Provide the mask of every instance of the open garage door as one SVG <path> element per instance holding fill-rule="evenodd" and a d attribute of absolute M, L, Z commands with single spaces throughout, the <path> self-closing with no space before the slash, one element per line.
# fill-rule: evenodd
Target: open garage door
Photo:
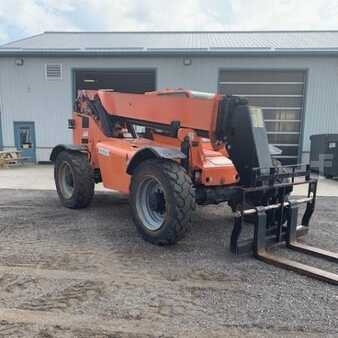
<path fill-rule="evenodd" d="M 156 89 L 156 78 L 154 70 L 111 70 L 74 70 L 75 80 L 75 96 L 78 90 L 87 89 L 112 89 L 119 92 L 134 93 L 143 93 L 147 91 L 152 91 Z"/>
<path fill-rule="evenodd" d="M 249 104 L 258 106 L 262 108 L 266 127 L 270 143 L 275 145 L 282 149 L 282 153 L 278 158 L 284 165 L 297 163 L 298 157 L 300 153 L 301 131 L 301 127 L 303 112 L 305 75 L 305 71 L 296 71 L 250 70 L 225 70 L 220 72 L 219 79 L 219 92 L 222 94 L 230 94 L 248 98 Z"/>
<path fill-rule="evenodd" d="M 98 69 L 93 70 L 88 69 L 88 70 L 74 70 L 75 88 L 74 98 L 77 96 L 78 90 L 82 90 L 87 89 L 91 90 L 104 89 L 112 89 L 117 92 L 143 94 L 142 93 L 156 90 L 156 75 L 155 70 L 108 70 Z M 142 133 L 146 130 L 144 127 L 135 125 L 135 129 L 137 133 Z"/>

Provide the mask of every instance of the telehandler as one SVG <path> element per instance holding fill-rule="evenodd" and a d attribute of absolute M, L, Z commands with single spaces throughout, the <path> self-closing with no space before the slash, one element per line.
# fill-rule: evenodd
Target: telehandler
<path fill-rule="evenodd" d="M 315 208 L 317 180 L 311 177 L 309 165 L 282 166 L 272 159 L 272 155 L 279 152 L 278 148 L 269 146 L 261 108 L 249 106 L 246 100 L 238 97 L 198 92 L 180 89 L 172 90 L 167 89 L 143 94 L 118 93 L 111 90 L 79 90 L 73 118 L 69 120 L 69 128 L 73 130 L 73 145 L 58 145 L 52 150 L 51 159 L 55 164 L 55 181 L 58 194 L 63 205 L 69 208 L 85 208 L 93 199 L 95 183 L 103 182 L 104 187 L 129 194 L 130 205 L 134 222 L 139 232 L 145 240 L 158 245 L 173 244 L 182 239 L 189 229 L 192 213 L 196 205 L 213 204 L 227 202 L 234 212 L 234 226 L 230 242 L 230 250 L 235 254 L 252 249 L 256 257 L 265 262 L 296 271 L 338 285 L 338 275 L 307 265 L 271 254 L 268 250 L 274 244 L 286 243 L 288 248 L 338 262 L 338 254 L 309 246 L 296 240 L 308 230 L 310 220 Z M 296 200 L 290 198 L 293 187 L 299 184 L 309 185 L 307 197 Z M 254 225 L 254 239 L 249 241 L 239 240 L 243 223 Z M 300 203 L 305 205 L 305 212 L 299 225 L 298 212 Z"/>

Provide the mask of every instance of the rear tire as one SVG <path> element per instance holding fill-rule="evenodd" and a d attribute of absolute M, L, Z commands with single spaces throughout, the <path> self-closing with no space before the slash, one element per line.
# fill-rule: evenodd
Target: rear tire
<path fill-rule="evenodd" d="M 54 170 L 54 176 L 57 192 L 61 202 L 65 207 L 73 209 L 78 209 L 87 207 L 92 200 L 94 193 L 94 187 L 95 185 L 93 171 L 85 153 L 76 152 L 62 151 L 56 158 Z"/>
<path fill-rule="evenodd" d="M 158 245 L 167 245 L 174 244 L 185 236 L 190 228 L 191 218 L 192 213 L 195 208 L 195 193 L 191 179 L 187 174 L 184 168 L 177 163 L 169 160 L 152 159 L 144 162 L 137 167 L 131 179 L 130 196 L 130 205 L 134 222 L 139 232 L 145 240 Z"/>

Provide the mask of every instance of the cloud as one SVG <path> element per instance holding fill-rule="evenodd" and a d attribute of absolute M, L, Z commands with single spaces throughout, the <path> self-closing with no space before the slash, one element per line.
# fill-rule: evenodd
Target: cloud
<path fill-rule="evenodd" d="M 4 31 L 0 31 L 0 45 L 2 41 L 7 41 L 9 38 L 8 34 Z"/>
<path fill-rule="evenodd" d="M 258 0 L 251 1 L 243 0 L 231 0 L 231 5 L 233 12 L 233 19 L 230 25 L 231 29 L 262 30 L 303 30 L 338 29 L 338 2 L 335 0 Z"/>
<path fill-rule="evenodd" d="M 79 6 L 86 17 L 95 17 L 99 22 L 90 21 L 92 26 L 108 30 L 140 30 L 144 29 L 165 30 L 254 30 L 321 29 L 338 29 L 338 0 L 211 0 L 207 1 L 203 0 L 141 0 L 102 0 L 98 1 L 92 0 L 79 0 Z"/>
<path fill-rule="evenodd" d="M 141 1 L 135 0 L 127 0 L 123 1 L 115 0 L 102 0 L 100 1 L 82 0 L 82 9 L 86 18 L 89 14 L 93 17 L 99 18 L 99 22 L 96 26 L 109 30 L 190 30 L 213 29 L 224 29 L 223 24 L 210 15 L 206 9 L 203 1 L 197 0 L 187 0 L 183 2 L 179 0 L 164 1 L 162 0 L 145 0 Z M 222 1 L 227 2 L 227 0 Z"/>
<path fill-rule="evenodd" d="M 338 29 L 338 2 L 334 0 L 205 0 L 110 0 L 14 0 L 8 1 L 0 0 L 0 43 L 49 30 L 257 30 Z"/>
<path fill-rule="evenodd" d="M 73 25 L 71 18 L 64 15 L 66 11 L 71 9 L 61 5 L 68 2 L 66 1 L 59 0 L 61 6 L 57 6 L 57 1 L 11 0 L 13 1 L 0 1 L 0 20 L 1 24 L 0 29 L 0 41 L 9 37 L 13 39 L 38 33 L 47 30 L 75 30 L 80 28 Z"/>

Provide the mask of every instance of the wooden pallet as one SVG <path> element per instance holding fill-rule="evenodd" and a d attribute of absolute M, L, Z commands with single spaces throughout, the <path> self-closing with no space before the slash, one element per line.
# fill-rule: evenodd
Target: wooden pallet
<path fill-rule="evenodd" d="M 18 166 L 23 165 L 25 160 L 29 159 L 21 156 L 21 152 L 19 151 L 1 151 L 0 154 L 0 168 L 4 168 Z"/>

